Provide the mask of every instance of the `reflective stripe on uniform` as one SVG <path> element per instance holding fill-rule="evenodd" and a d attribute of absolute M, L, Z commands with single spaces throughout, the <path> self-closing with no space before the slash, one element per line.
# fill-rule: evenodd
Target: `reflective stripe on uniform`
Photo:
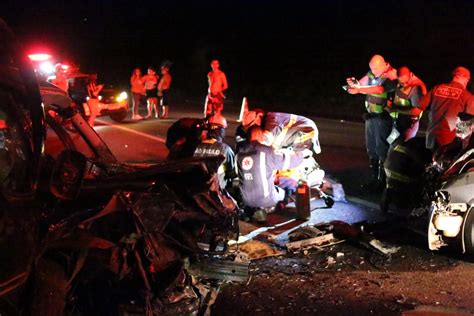
<path fill-rule="evenodd" d="M 265 152 L 260 152 L 260 170 L 261 182 L 263 189 L 264 197 L 265 197 L 269 196 L 268 179 L 267 181 L 266 172 L 266 156 Z"/>
<path fill-rule="evenodd" d="M 226 169 L 224 165 L 225 164 L 221 164 L 218 169 L 217 172 L 218 176 L 219 175 L 225 174 Z"/>
<path fill-rule="evenodd" d="M 288 132 L 289 128 L 290 128 L 295 124 L 297 120 L 297 116 L 293 114 L 291 114 L 289 122 L 283 128 L 279 135 L 278 134 L 273 143 L 273 147 L 275 148 L 279 148 L 285 137 Z"/>
<path fill-rule="evenodd" d="M 272 145 L 274 141 L 274 137 L 272 133 L 270 131 L 266 131 L 266 129 L 263 133 L 264 141 L 264 145 L 270 146 Z"/>
<path fill-rule="evenodd" d="M 415 180 L 405 175 L 399 173 L 395 171 L 388 169 L 385 168 L 385 172 L 388 179 L 396 180 L 400 182 L 407 183 L 413 182 Z"/>
<path fill-rule="evenodd" d="M 383 111 L 383 106 L 378 104 L 373 103 L 366 101 L 365 104 L 366 108 L 369 113 L 382 113 Z"/>
<path fill-rule="evenodd" d="M 410 92 L 411 94 L 412 87 L 403 87 L 399 85 L 398 84 L 394 99 L 393 104 L 399 107 L 407 107 L 407 108 L 412 106 L 411 101 L 409 98 Z M 391 116 L 396 119 L 397 118 L 399 113 L 396 111 L 390 113 Z"/>
<path fill-rule="evenodd" d="M 305 133 L 301 135 L 295 139 L 294 143 L 304 143 L 306 141 L 311 139 L 315 136 L 315 132 L 313 131 L 312 131 L 308 133 Z"/>
<path fill-rule="evenodd" d="M 387 92 L 384 92 L 380 94 L 369 94 L 366 96 L 366 100 L 365 104 L 366 108 L 369 113 L 382 113 L 383 109 L 386 105 L 388 95 Z M 369 86 L 378 86 L 382 85 L 385 79 L 384 77 L 377 77 L 371 72 L 368 73 L 369 81 Z"/>
<path fill-rule="evenodd" d="M 424 163 L 417 155 L 413 153 L 405 147 L 404 146 L 400 144 L 401 145 L 397 145 L 393 150 L 397 152 L 402 153 L 408 156 L 414 160 L 417 163 L 421 165 L 424 165 Z"/>

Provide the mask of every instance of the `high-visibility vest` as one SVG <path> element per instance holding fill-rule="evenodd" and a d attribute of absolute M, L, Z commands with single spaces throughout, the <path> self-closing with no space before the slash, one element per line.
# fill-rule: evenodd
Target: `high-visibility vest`
<path fill-rule="evenodd" d="M 394 99 L 393 104 L 400 107 L 411 107 L 412 105 L 411 101 L 409 97 L 411 92 L 413 88 L 416 88 L 413 86 L 401 86 L 399 83 L 396 90 Z M 390 114 L 394 119 L 398 118 L 399 113 L 397 112 L 391 112 Z"/>
<path fill-rule="evenodd" d="M 366 108 L 369 113 L 382 113 L 387 103 L 388 93 L 384 92 L 380 94 L 367 94 L 365 104 Z M 386 79 L 383 75 L 377 78 L 371 71 L 368 75 L 369 81 L 368 86 L 378 86 L 383 84 Z"/>

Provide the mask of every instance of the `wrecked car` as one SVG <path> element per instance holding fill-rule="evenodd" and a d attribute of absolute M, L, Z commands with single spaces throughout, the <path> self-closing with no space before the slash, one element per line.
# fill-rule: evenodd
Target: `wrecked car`
<path fill-rule="evenodd" d="M 73 107 L 67 96 L 55 93 L 54 87 L 42 86 L 43 96 L 40 95 L 35 75 L 6 25 L 0 19 L 0 145 L 1 171 L 0 204 L 0 314 L 11 315 L 30 314 L 34 315 L 93 314 L 121 315 L 128 314 L 164 315 L 193 314 L 206 309 L 219 283 L 224 280 L 243 280 L 248 276 L 227 252 L 227 240 L 236 238 L 238 234 L 237 208 L 235 202 L 217 184 L 216 172 L 221 159 L 190 159 L 157 164 L 135 165 L 120 163 L 102 140 Z"/>
<path fill-rule="evenodd" d="M 456 137 L 453 142 L 436 151 L 432 158 L 433 162 L 427 165 L 424 170 L 423 179 L 420 184 L 419 205 L 411 205 L 412 209 L 407 223 L 409 228 L 426 236 L 430 250 L 439 250 L 444 247 L 470 254 L 474 253 L 474 139 L 472 135 L 474 118 L 472 114 L 461 112 L 456 127 Z M 417 159 L 421 158 L 413 156 Z"/>
<path fill-rule="evenodd" d="M 443 173 L 440 180 L 441 184 L 438 190 L 436 190 L 432 199 L 429 211 L 428 243 L 431 250 L 439 250 L 441 247 L 450 245 L 460 250 L 464 253 L 474 254 L 474 148 L 471 148 L 454 161 Z"/>

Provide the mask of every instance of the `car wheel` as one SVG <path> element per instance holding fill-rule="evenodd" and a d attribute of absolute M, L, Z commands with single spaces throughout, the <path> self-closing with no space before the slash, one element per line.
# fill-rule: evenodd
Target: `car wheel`
<path fill-rule="evenodd" d="M 334 204 L 334 199 L 331 197 L 328 196 L 324 198 L 325 203 L 328 208 L 331 208 Z"/>
<path fill-rule="evenodd" d="M 471 206 L 469 213 L 465 220 L 464 233 L 464 238 L 466 253 L 470 254 L 474 254 L 474 206 Z"/>
<path fill-rule="evenodd" d="M 111 119 L 115 121 L 120 123 L 121 122 L 127 117 L 128 112 L 125 110 L 121 110 L 110 114 Z"/>

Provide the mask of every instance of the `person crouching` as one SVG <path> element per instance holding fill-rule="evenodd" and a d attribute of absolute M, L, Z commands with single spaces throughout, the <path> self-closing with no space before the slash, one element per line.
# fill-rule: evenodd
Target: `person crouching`
<path fill-rule="evenodd" d="M 262 128 L 258 126 L 252 126 L 248 132 L 250 140 L 241 146 L 237 155 L 237 161 L 239 180 L 239 184 L 242 201 L 247 207 L 263 209 L 268 209 L 273 207 L 279 202 L 284 200 L 285 196 L 285 191 L 281 188 L 274 185 L 275 181 L 275 174 L 276 170 L 283 170 L 293 168 L 301 164 L 306 154 L 304 151 L 299 152 L 295 152 L 287 150 L 276 150 L 269 146 L 263 145 L 264 139 L 264 134 Z M 260 221 L 266 221 L 265 213 L 263 216 Z"/>

